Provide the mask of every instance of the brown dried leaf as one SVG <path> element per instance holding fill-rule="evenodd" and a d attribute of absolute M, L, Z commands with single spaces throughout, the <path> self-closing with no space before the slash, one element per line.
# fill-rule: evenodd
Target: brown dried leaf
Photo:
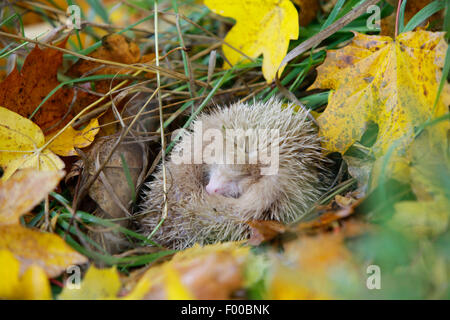
<path fill-rule="evenodd" d="M 302 26 L 306 26 L 312 21 L 315 19 L 317 14 L 320 9 L 320 4 L 318 0 L 292 0 L 296 5 L 300 7 L 299 20 L 299 24 Z"/>
<path fill-rule="evenodd" d="M 405 9 L 404 22 L 405 26 L 411 18 L 422 9 L 427 5 L 431 3 L 431 0 L 416 0 L 412 1 L 407 1 Z M 396 10 L 394 10 L 392 14 L 385 18 L 381 20 L 381 35 L 385 35 L 389 36 L 394 37 L 395 33 Z M 440 13 L 438 12 L 429 18 L 430 19 L 426 20 L 430 22 L 439 19 Z M 398 0 L 387 0 L 397 10 L 398 4 Z M 424 26 L 426 23 L 424 21 Z"/>
<path fill-rule="evenodd" d="M 136 43 L 119 34 L 112 34 L 102 38 L 102 46 L 97 49 L 88 56 L 98 59 L 117 62 L 125 64 L 147 63 L 153 60 L 155 56 L 154 54 L 141 55 L 139 48 Z M 127 74 L 131 70 L 118 67 L 110 66 L 87 60 L 80 60 L 68 70 L 68 75 L 75 77 L 79 77 L 87 75 L 114 75 Z M 75 112 L 78 112 L 98 99 L 100 97 L 78 89 L 77 98 L 74 107 Z M 118 84 L 123 80 L 116 80 L 108 79 L 99 81 L 92 82 L 93 88 L 89 88 L 98 93 L 106 94 L 109 90 Z M 100 117 L 100 126 L 117 120 L 110 108 L 105 114 Z M 101 136 L 114 134 L 117 130 L 116 126 L 111 125 L 101 128 Z M 117 105 L 119 113 L 122 110 L 125 100 L 125 99 Z M 154 74 L 149 74 L 148 77 L 154 77 Z"/>
<path fill-rule="evenodd" d="M 361 203 L 362 199 L 358 200 L 354 198 L 350 195 L 346 197 L 336 195 L 334 200 L 326 206 L 319 207 L 318 209 L 326 212 L 322 213 L 316 220 L 304 222 L 299 223 L 296 229 L 300 231 L 318 228 L 325 228 L 330 226 L 334 222 L 348 217 L 354 213 L 357 206 Z"/>
<path fill-rule="evenodd" d="M 279 222 L 275 221 L 256 220 L 252 220 L 247 222 L 250 227 L 251 233 L 249 241 L 248 239 L 248 244 L 256 246 L 263 242 L 268 241 L 272 239 L 279 234 L 286 232 L 286 226 Z"/>
<path fill-rule="evenodd" d="M 20 72 L 16 67 L 0 84 L 0 106 L 4 107 L 19 114 L 28 119 L 38 106 L 47 95 L 60 84 L 57 78 L 57 73 L 58 69 L 62 63 L 62 52 L 54 49 L 46 49 L 42 50 L 36 45 L 26 59 Z M 69 113 L 69 109 L 73 96 L 73 89 L 62 88 L 57 91 L 44 103 L 31 120 L 39 126 L 45 134 L 56 131 L 68 122 L 72 118 Z M 65 45 L 65 41 L 58 45 L 62 49 Z M 64 122 L 62 120 L 65 115 Z"/>

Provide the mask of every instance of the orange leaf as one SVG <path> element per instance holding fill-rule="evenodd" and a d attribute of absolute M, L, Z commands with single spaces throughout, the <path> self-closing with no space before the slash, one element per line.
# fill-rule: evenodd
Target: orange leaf
<path fill-rule="evenodd" d="M 251 228 L 251 234 L 248 244 L 257 246 L 258 245 L 265 241 L 269 241 L 279 234 L 286 232 L 286 226 L 279 222 L 275 221 L 254 220 L 246 222 Z"/>
<path fill-rule="evenodd" d="M 7 108 L 27 118 L 29 118 L 47 95 L 60 84 L 57 79 L 57 73 L 58 69 L 62 63 L 62 52 L 52 49 L 46 49 L 42 50 L 36 45 L 26 59 L 20 72 L 16 67 L 0 84 L 0 106 Z M 35 123 L 44 131 L 55 131 L 70 120 L 71 116 L 66 116 L 63 122 L 63 117 L 69 112 L 69 108 L 73 95 L 73 90 L 62 88 L 57 91 L 45 102 L 31 119 Z M 65 41 L 58 46 L 62 48 L 65 46 Z"/>
<path fill-rule="evenodd" d="M 125 64 L 147 63 L 154 59 L 154 54 L 141 55 L 139 48 L 135 42 L 130 41 L 123 36 L 118 34 L 112 34 L 102 38 L 102 46 L 92 52 L 89 56 L 97 59 L 117 62 Z M 87 60 L 81 60 L 76 63 L 68 70 L 67 74 L 72 77 L 80 77 L 89 73 L 89 75 L 119 75 L 129 73 L 129 69 L 105 65 L 100 63 Z M 98 96 L 79 90 L 77 100 L 74 105 L 74 111 L 78 113 L 84 108 L 98 99 Z M 105 94 L 113 87 L 123 81 L 119 79 L 106 79 L 93 82 L 94 86 L 93 91 L 100 93 Z M 111 109 L 100 117 L 99 121 L 101 125 L 115 121 L 116 119 Z M 107 126 L 101 128 L 101 135 L 113 135 L 116 131 L 116 126 Z M 124 99 L 116 106 L 119 112 L 121 112 L 126 99 Z M 154 77 L 154 74 L 148 74 L 147 77 Z"/>
<path fill-rule="evenodd" d="M 301 26 L 305 26 L 315 19 L 317 14 L 320 9 L 320 5 L 318 0 L 292 0 L 294 4 L 298 5 L 300 8 L 299 19 L 299 23 Z"/>

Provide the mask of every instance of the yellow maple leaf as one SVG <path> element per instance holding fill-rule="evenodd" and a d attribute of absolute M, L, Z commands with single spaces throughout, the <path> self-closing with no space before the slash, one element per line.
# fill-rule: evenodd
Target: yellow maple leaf
<path fill-rule="evenodd" d="M 35 265 L 30 266 L 20 277 L 20 263 L 9 250 L 0 250 L 0 280 L 0 299 L 9 299 L 44 300 L 51 299 L 51 290 L 49 282 L 45 273 L 41 268 Z"/>
<path fill-rule="evenodd" d="M 343 153 L 355 142 L 360 140 L 370 120 L 379 125 L 378 137 L 372 148 L 374 155 L 378 158 L 384 155 L 394 143 L 398 154 L 403 153 L 414 137 L 414 129 L 426 121 L 442 115 L 448 112 L 446 103 L 449 93 L 449 88 L 447 83 L 433 114 L 433 108 L 439 84 L 447 46 L 442 32 L 420 31 L 401 33 L 394 41 L 391 37 L 372 36 L 356 33 L 351 44 L 341 49 L 329 51 L 323 65 L 318 68 L 318 76 L 311 88 L 330 88 L 334 90 L 329 95 L 328 106 L 318 120 L 321 135 L 325 138 L 324 146 L 330 153 L 335 151 Z"/>
<path fill-rule="evenodd" d="M 61 156 L 72 156 L 77 155 L 75 148 L 83 148 L 88 146 L 94 141 L 94 137 L 96 136 L 100 129 L 98 119 L 94 117 L 90 122 L 84 129 L 80 130 L 75 130 L 70 126 L 65 130 L 50 144 L 48 148 L 55 153 Z M 45 138 L 47 140 L 51 139 L 54 135 L 59 133 L 56 133 Z"/>
<path fill-rule="evenodd" d="M 250 58 L 255 58 L 263 54 L 263 64 L 262 68 L 263 74 L 267 82 L 271 82 L 275 77 L 277 69 L 282 61 L 287 52 L 290 39 L 297 39 L 299 30 L 298 23 L 298 14 L 294 6 L 290 0 L 231 0 L 227 1 L 217 0 L 205 0 L 205 4 L 214 12 L 221 15 L 234 18 L 237 24 L 230 30 L 225 38 L 225 41 L 242 52 Z M 240 53 L 226 45 L 223 45 L 223 51 L 226 57 L 233 65 L 246 59 L 241 53 Z"/>
<path fill-rule="evenodd" d="M 0 165 L 3 169 L 4 173 L 0 180 L 6 180 L 17 170 L 23 168 L 35 168 L 44 171 L 56 171 L 64 168 L 64 162 L 57 156 L 47 148 L 43 148 L 45 144 L 45 140 L 43 132 L 36 124 L 14 112 L 0 106 Z"/>
<path fill-rule="evenodd" d="M 98 269 L 94 266 L 91 266 L 88 270 L 79 288 L 66 286 L 58 297 L 61 300 L 105 300 L 116 299 L 121 287 L 121 284 L 118 273 L 115 267 L 113 267 L 106 269 Z"/>

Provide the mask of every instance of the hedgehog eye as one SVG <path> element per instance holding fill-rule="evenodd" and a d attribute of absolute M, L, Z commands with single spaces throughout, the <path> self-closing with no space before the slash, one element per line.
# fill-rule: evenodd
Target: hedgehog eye
<path fill-rule="evenodd" d="M 208 170 L 204 169 L 203 171 L 202 180 L 203 184 L 205 184 L 205 185 L 209 182 L 210 176 L 210 172 Z"/>

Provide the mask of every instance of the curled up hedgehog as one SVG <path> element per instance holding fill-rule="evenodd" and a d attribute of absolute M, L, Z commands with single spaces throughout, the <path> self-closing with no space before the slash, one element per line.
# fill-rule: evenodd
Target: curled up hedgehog
<path fill-rule="evenodd" d="M 278 99 L 271 99 L 267 102 L 236 103 L 227 108 L 219 108 L 209 113 L 200 114 L 190 126 L 188 130 L 183 131 L 179 140 L 166 162 L 166 180 L 168 213 L 166 219 L 153 234 L 152 239 L 160 244 L 170 248 L 181 249 L 191 246 L 196 243 L 205 244 L 226 241 L 246 239 L 249 235 L 249 226 L 246 222 L 253 220 L 273 220 L 288 223 L 302 216 L 327 188 L 330 180 L 330 174 L 327 168 L 329 160 L 324 156 L 316 130 L 311 121 L 307 119 L 307 112 L 300 110 L 295 112 L 291 106 L 284 106 Z M 141 208 L 139 225 L 142 233 L 148 235 L 152 233 L 161 221 L 164 206 L 163 175 L 161 165 L 144 189 L 144 200 Z"/>

